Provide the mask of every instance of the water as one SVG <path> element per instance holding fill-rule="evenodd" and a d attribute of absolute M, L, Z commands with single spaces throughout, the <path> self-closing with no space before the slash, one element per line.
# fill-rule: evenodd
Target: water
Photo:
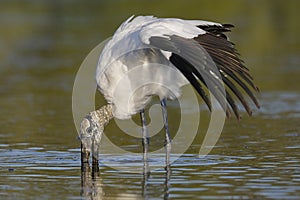
<path fill-rule="evenodd" d="M 299 79 L 300 53 L 298 1 L 233 1 L 229 2 L 209 1 L 172 1 L 142 1 L 90 1 L 85 3 L 78 1 L 32 1 L 22 4 L 17 1 L 2 1 L 0 11 L 1 34 L 0 53 L 0 109 L 0 199 L 124 199 L 160 199 L 164 198 L 177 199 L 300 199 L 300 139 L 299 135 L 300 101 Z M 120 166 L 141 167 L 141 158 L 128 155 L 121 157 L 104 154 L 100 155 L 100 173 L 92 177 L 90 173 L 82 173 L 80 167 L 80 146 L 72 118 L 71 103 L 72 89 L 75 76 L 82 61 L 91 49 L 111 34 L 122 21 L 133 13 L 138 14 L 152 14 L 165 17 L 170 16 L 189 18 L 200 18 L 232 23 L 237 26 L 230 35 L 236 43 L 262 92 L 259 96 L 261 110 L 255 110 L 252 118 L 243 113 L 243 119 L 239 122 L 232 118 L 226 121 L 222 134 L 215 147 L 208 156 L 201 158 L 197 156 L 203 137 L 200 132 L 187 152 L 174 163 L 169 171 L 159 168 L 147 177 L 140 173 L 129 173 L 116 170 L 103 164 L 108 161 L 113 161 Z M 115 143 L 127 150 L 140 153 L 141 147 L 140 140 L 132 137 L 125 142 L 121 138 L 127 135 L 118 131 L 113 122 L 108 129 L 108 133 Z M 176 131 L 179 114 L 176 102 L 170 109 L 170 121 L 171 131 Z M 205 128 L 208 118 L 207 111 L 201 111 L 201 127 Z M 162 135 L 152 140 L 152 148 L 160 148 Z M 149 165 L 153 166 L 162 165 L 162 159 L 151 159 Z M 104 100 L 99 94 L 96 101 L 100 105 L 104 104 Z"/>

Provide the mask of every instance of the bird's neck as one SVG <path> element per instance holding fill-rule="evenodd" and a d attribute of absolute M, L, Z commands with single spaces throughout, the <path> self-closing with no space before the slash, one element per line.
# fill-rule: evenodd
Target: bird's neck
<path fill-rule="evenodd" d="M 99 109 L 95 111 L 93 111 L 89 114 L 94 120 L 94 121 L 99 123 L 99 125 L 103 127 L 104 130 L 104 128 L 114 116 L 113 115 L 112 108 L 112 104 L 106 104 Z"/>

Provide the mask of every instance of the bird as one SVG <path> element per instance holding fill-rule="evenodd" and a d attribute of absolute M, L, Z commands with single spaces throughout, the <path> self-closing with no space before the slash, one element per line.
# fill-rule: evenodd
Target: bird
<path fill-rule="evenodd" d="M 255 93 L 260 91 L 254 83 L 253 78 L 233 43 L 226 35 L 235 25 L 199 20 L 189 20 L 177 18 L 160 18 L 153 16 L 131 16 L 121 24 L 107 43 L 100 54 L 95 76 L 98 89 L 103 95 L 108 103 L 95 111 L 91 111 L 82 121 L 80 127 L 81 151 L 81 163 L 88 163 L 91 153 L 93 164 L 98 164 L 99 143 L 105 127 L 112 118 L 127 119 L 136 114 L 140 114 L 142 126 L 143 159 L 147 159 L 149 139 L 145 115 L 145 109 L 154 95 L 159 97 L 161 106 L 165 133 L 166 165 L 170 165 L 171 140 L 168 122 L 167 107 L 167 100 L 173 100 L 181 96 L 181 88 L 190 83 L 211 111 L 213 103 L 206 93 L 210 92 L 225 112 L 227 117 L 234 115 L 240 120 L 239 110 L 236 98 L 242 104 L 248 114 L 252 115 L 252 109 L 249 104 L 249 100 L 253 102 L 258 109 L 260 106 Z"/>

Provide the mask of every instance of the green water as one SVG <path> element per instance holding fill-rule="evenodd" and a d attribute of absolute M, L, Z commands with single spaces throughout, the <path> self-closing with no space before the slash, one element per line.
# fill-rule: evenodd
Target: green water
<path fill-rule="evenodd" d="M 177 199 L 252 199 L 256 198 L 289 199 L 298 199 L 300 195 L 300 132 L 299 128 L 300 110 L 300 43 L 299 2 L 291 0 L 281 1 L 272 0 L 268 1 L 200 1 L 196 0 L 186 1 L 175 0 L 169 1 L 126 1 L 122 0 L 102 1 L 8 1 L 1 1 L 0 12 L 0 110 L 0 199 L 81 199 L 88 195 L 85 191 L 94 191 L 94 199 L 160 199 L 164 198 Z M 110 159 L 121 165 L 141 166 L 141 158 L 103 156 L 100 160 L 100 177 L 86 180 L 90 184 L 88 188 L 81 186 L 80 154 L 79 143 L 72 116 L 71 104 L 73 83 L 78 69 L 85 56 L 99 43 L 111 35 L 121 22 L 133 14 L 149 14 L 161 17 L 176 17 L 194 19 L 203 19 L 235 24 L 236 28 L 230 33 L 230 37 L 236 44 L 246 64 L 250 69 L 261 92 L 258 96 L 261 106 L 260 110 L 254 109 L 253 117 L 249 117 L 243 112 L 243 119 L 239 122 L 232 118 L 226 121 L 222 134 L 216 146 L 207 157 L 201 158 L 197 157 L 203 136 L 200 131 L 193 144 L 184 155 L 172 164 L 170 178 L 163 169 L 152 172 L 148 180 L 141 174 L 133 174 L 115 170 L 101 162 Z M 125 140 L 126 134 L 122 133 L 112 123 L 106 132 L 114 142 L 125 149 L 137 152 L 141 150 L 140 140 L 132 137 Z M 176 132 L 180 112 L 175 103 L 170 108 L 170 127 L 172 132 Z M 205 109 L 201 118 L 204 128 L 209 118 Z M 97 94 L 97 104 L 101 106 L 105 102 L 102 96 Z M 153 147 L 161 145 L 159 136 L 151 142 Z M 158 165 L 160 160 L 150 160 L 150 165 Z"/>

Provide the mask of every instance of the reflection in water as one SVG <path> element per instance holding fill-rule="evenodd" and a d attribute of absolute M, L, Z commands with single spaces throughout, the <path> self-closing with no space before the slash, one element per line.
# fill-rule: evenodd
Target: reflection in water
<path fill-rule="evenodd" d="M 91 168 L 87 163 L 86 163 L 81 166 L 81 196 L 82 198 L 91 200 L 102 199 L 107 195 L 105 192 L 105 186 L 103 183 L 103 178 L 101 177 L 101 173 L 97 164 L 93 164 Z M 142 195 L 142 197 L 145 199 L 151 198 L 151 194 L 148 193 L 149 186 L 150 188 L 149 180 L 151 176 L 151 172 L 144 168 L 145 170 L 142 174 L 142 179 L 140 183 L 141 185 L 141 196 L 136 195 L 125 194 L 119 194 L 115 191 L 116 193 L 113 194 L 114 198 L 118 197 L 119 198 L 125 197 L 129 199 L 140 199 Z M 169 199 L 170 184 L 171 174 L 171 166 L 169 165 L 165 167 L 164 180 L 164 186 L 163 195 L 162 195 L 164 199 Z M 118 178 L 116 181 L 120 181 Z M 144 165 L 148 165 L 146 164 L 144 163 Z"/>
<path fill-rule="evenodd" d="M 168 164 L 165 168 L 166 171 L 165 174 L 164 190 L 164 199 L 169 199 L 169 190 L 170 186 L 171 170 L 171 166 L 169 165 Z"/>
<path fill-rule="evenodd" d="M 91 168 L 86 162 L 85 164 L 81 166 L 81 196 L 85 198 L 86 199 L 92 199 L 90 200 L 100 199 L 104 196 L 102 178 L 101 180 L 99 169 L 99 167 L 94 165 L 92 166 L 92 170 Z"/>
<path fill-rule="evenodd" d="M 151 173 L 149 170 L 149 162 L 148 164 L 147 160 L 143 159 L 144 163 L 143 166 L 144 164 L 143 171 L 142 186 L 142 195 L 146 200 L 148 196 L 147 191 L 148 186 L 149 182 L 150 173 Z"/>
<path fill-rule="evenodd" d="M 194 154 L 185 154 L 172 164 L 172 168 L 151 171 L 151 174 L 133 173 L 127 173 L 123 171 L 118 171 L 102 165 L 99 173 L 99 168 L 86 166 L 81 171 L 80 166 L 80 149 L 72 149 L 61 151 L 54 151 L 55 146 L 35 147 L 25 143 L 14 146 L 0 145 L 0 189 L 1 199 L 31 199 L 35 197 L 47 199 L 80 199 L 79 195 L 86 199 L 142 199 L 163 199 L 171 199 L 175 198 L 188 199 L 216 199 L 220 198 L 235 199 L 262 199 L 266 198 L 279 199 L 297 199 L 300 191 L 300 176 L 299 131 L 289 130 L 285 134 L 275 137 L 266 133 L 262 134 L 258 133 L 250 137 L 246 134 L 230 134 L 223 139 L 220 144 L 214 151 L 215 155 L 209 155 L 203 159 Z M 133 167 L 139 168 L 140 160 L 130 163 Z M 157 164 L 157 160 L 150 161 L 150 167 Z M 123 162 L 132 159 L 125 156 Z M 112 159 L 109 155 L 102 159 Z M 277 127 L 270 132 L 276 131 Z"/>

